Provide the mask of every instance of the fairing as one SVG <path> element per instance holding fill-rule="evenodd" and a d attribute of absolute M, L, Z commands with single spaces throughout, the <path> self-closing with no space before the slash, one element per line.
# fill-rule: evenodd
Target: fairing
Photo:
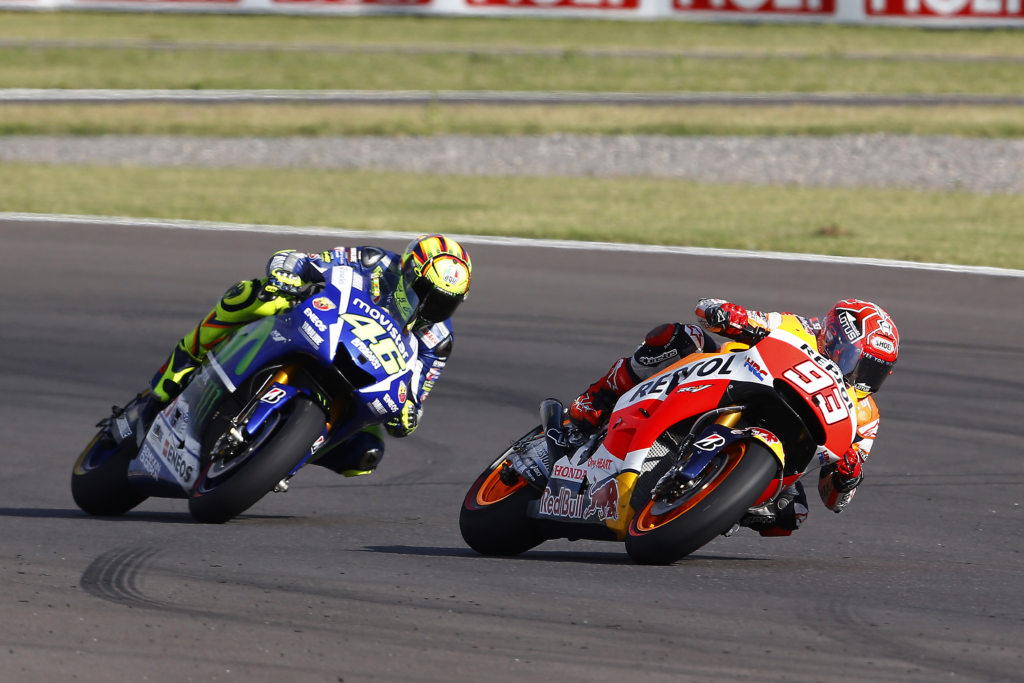
<path fill-rule="evenodd" d="M 155 419 L 129 472 L 129 479 L 140 492 L 159 497 L 186 497 L 199 474 L 201 439 L 218 404 L 262 368 L 301 356 L 330 369 L 338 356 L 346 356 L 370 378 L 368 385 L 353 388 L 355 411 L 344 424 L 336 425 L 315 444 L 303 462 L 307 462 L 314 453 L 340 443 L 367 426 L 379 424 L 400 413 L 402 404 L 414 394 L 419 371 L 417 338 L 407 332 L 386 307 L 375 304 L 363 278 L 349 266 L 335 266 L 325 276 L 325 289 L 284 314 L 265 318 L 244 327 L 211 353 L 184 391 Z M 273 404 L 260 403 L 253 417 L 259 424 L 275 411 L 283 409 L 297 391 L 282 384 L 278 388 L 288 396 Z"/>
<path fill-rule="evenodd" d="M 552 521 L 598 524 L 606 526 L 622 539 L 635 512 L 629 504 L 639 475 L 650 469 L 649 463 L 667 452 L 659 439 L 671 427 L 683 425 L 685 434 L 696 417 L 719 408 L 743 404 L 749 400 L 772 400 L 781 405 L 777 384 L 781 382 L 807 406 L 798 406 L 800 412 L 781 406 L 799 424 L 802 417 L 819 422 L 814 431 L 823 435 L 819 443 L 812 443 L 799 464 L 801 473 L 835 461 L 851 444 L 856 428 L 856 412 L 835 365 L 818 353 L 813 338 L 800 327 L 801 335 L 789 327 L 775 330 L 752 349 L 733 344 L 723 353 L 691 355 L 627 392 L 618 400 L 600 444 L 592 441 L 554 463 L 540 500 L 532 504 L 531 516 Z M 773 452 L 783 468 L 787 456 L 778 436 L 770 430 L 754 427 L 739 430 L 714 424 L 699 434 L 716 448 L 694 449 L 693 466 L 697 468 L 720 448 L 737 439 L 759 440 Z"/>

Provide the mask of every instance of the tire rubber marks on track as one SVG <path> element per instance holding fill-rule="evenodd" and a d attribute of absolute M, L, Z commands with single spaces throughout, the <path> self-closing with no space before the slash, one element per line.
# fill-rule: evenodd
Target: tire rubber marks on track
<path fill-rule="evenodd" d="M 147 562 L 160 552 L 152 548 L 140 548 L 121 548 L 110 550 L 96 558 L 84 571 L 80 580 L 81 587 L 91 595 L 112 602 L 132 607 L 142 607 L 168 610 L 169 606 L 149 598 L 139 589 L 139 580 Z"/>

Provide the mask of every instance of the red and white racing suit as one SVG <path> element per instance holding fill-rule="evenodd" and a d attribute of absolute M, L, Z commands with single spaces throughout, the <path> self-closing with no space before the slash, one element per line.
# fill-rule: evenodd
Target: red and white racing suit
<path fill-rule="evenodd" d="M 729 303 L 718 299 L 701 299 L 696 309 L 701 325 L 674 323 L 662 324 L 650 331 L 632 355 L 617 360 L 606 374 L 574 401 L 569 410 L 570 417 L 580 426 L 595 428 L 609 416 L 615 400 L 633 387 L 673 364 L 695 353 L 714 353 L 721 347 L 707 332 L 725 335 L 727 331 L 707 323 L 703 314 L 708 308 Z M 802 484 L 798 481 L 781 495 L 772 514 L 760 522 L 752 515 L 741 522 L 766 536 L 790 535 L 806 518 L 808 513 L 806 496 Z M 862 477 L 843 479 L 837 473 L 835 464 L 819 469 L 818 491 L 824 505 L 837 514 L 852 500 Z M 879 426 L 879 413 L 873 398 L 869 395 L 855 400 L 858 428 L 851 447 L 863 463 L 868 458 Z M 781 324 L 783 313 L 746 310 L 748 326 L 770 331 Z M 817 320 L 796 316 L 811 335 L 816 335 L 819 328 Z M 757 342 L 741 334 L 729 333 L 730 340 L 751 343 Z"/>

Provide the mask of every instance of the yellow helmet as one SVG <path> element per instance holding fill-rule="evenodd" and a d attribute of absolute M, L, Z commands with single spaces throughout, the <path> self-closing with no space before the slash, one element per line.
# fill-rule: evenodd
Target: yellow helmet
<path fill-rule="evenodd" d="M 438 323 L 450 318 L 463 300 L 467 297 L 471 281 L 472 265 L 469 255 L 456 241 L 438 234 L 420 236 L 409 244 L 401 259 L 402 275 L 402 285 L 415 293 L 419 303 L 417 313 L 419 319 L 428 323 Z"/>

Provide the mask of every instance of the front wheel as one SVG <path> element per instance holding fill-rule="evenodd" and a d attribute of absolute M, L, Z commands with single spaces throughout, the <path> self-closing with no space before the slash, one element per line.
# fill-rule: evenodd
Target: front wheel
<path fill-rule="evenodd" d="M 656 565 L 670 564 L 695 551 L 726 531 L 756 502 L 776 476 L 778 463 L 771 451 L 757 442 L 740 441 L 726 447 L 709 466 L 700 482 L 687 494 L 669 504 L 660 499 L 651 500 L 633 517 L 625 543 L 627 553 L 636 563 Z"/>
<path fill-rule="evenodd" d="M 101 430 L 85 448 L 74 466 L 71 484 L 73 498 L 77 506 L 89 515 L 104 516 L 121 516 L 146 500 L 147 496 L 139 493 L 132 487 L 128 479 L 128 469 L 138 450 L 134 438 L 123 440 L 118 444 L 106 433 Z"/>
<path fill-rule="evenodd" d="M 246 511 L 268 493 L 301 462 L 316 439 L 321 435 L 326 424 L 326 414 L 306 395 L 297 395 L 291 401 L 291 410 L 289 414 L 273 413 L 246 451 L 230 461 L 216 460 L 206 466 L 190 493 L 189 510 L 195 520 L 206 523 L 224 523 Z"/>
<path fill-rule="evenodd" d="M 507 484 L 500 478 L 503 467 L 512 452 L 510 448 L 504 455 L 482 473 L 470 488 L 464 500 L 460 515 L 460 530 L 465 541 L 473 550 L 484 555 L 505 556 L 518 555 L 539 545 L 546 540 L 538 528 L 537 522 L 526 515 L 529 502 L 539 499 L 540 494 L 520 476 L 513 484 Z M 538 428 L 519 441 L 520 443 L 532 437 L 543 438 Z"/>

